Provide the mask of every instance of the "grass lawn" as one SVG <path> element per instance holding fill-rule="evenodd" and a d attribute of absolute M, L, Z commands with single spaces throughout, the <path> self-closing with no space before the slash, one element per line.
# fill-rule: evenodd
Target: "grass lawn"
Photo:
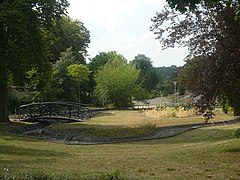
<path fill-rule="evenodd" d="M 220 126 L 207 127 L 186 132 L 178 136 L 170 138 L 130 143 L 103 145 L 67 145 L 54 143 L 41 140 L 10 136 L 5 133 L 6 129 L 16 124 L 0 124 L 0 174 L 8 175 L 29 172 L 44 172 L 58 179 L 97 179 L 98 175 L 106 172 L 108 175 L 120 173 L 125 179 L 219 179 L 240 179 L 240 140 L 233 137 L 232 133 L 238 128 L 240 128 L 240 124 Z M 111 126 L 125 126 L 134 127 L 140 124 L 149 123 L 147 118 L 134 115 L 129 111 L 119 113 L 111 111 L 104 115 L 99 114 L 98 118 L 94 118 L 85 124 L 102 126 L 105 124 Z M 158 126 L 173 124 L 174 119 L 164 119 L 165 124 L 156 120 L 150 120 Z M 183 123 L 188 120 L 183 119 Z M 120 117 L 115 119 L 114 117 Z"/>
<path fill-rule="evenodd" d="M 188 118 L 151 118 L 143 115 L 142 111 L 135 111 L 125 110 L 123 111 L 107 111 L 101 112 L 97 114 L 91 119 L 85 122 L 75 123 L 62 124 L 56 125 L 50 128 L 52 131 L 70 133 L 81 135 L 95 136 L 100 137 L 123 137 L 142 134 L 148 132 L 153 129 L 157 127 L 166 126 L 186 124 L 197 123 L 204 123 L 204 116 L 196 116 Z M 231 115 L 220 114 L 211 120 L 212 122 L 232 119 L 235 118 Z"/>

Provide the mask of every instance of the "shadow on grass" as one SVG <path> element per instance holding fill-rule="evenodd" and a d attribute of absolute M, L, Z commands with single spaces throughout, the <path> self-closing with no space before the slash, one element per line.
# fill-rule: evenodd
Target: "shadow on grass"
<path fill-rule="evenodd" d="M 101 117 L 110 116 L 114 116 L 117 115 L 112 113 L 106 112 L 99 112 L 93 117 Z"/>
<path fill-rule="evenodd" d="M 232 134 L 234 130 L 228 129 L 229 130 L 215 129 L 211 129 L 199 128 L 201 129 L 190 130 L 178 135 L 172 137 L 162 138 L 154 140 L 145 141 L 141 141 L 141 143 L 148 144 L 178 144 L 193 143 L 212 142 L 214 143 L 215 142 L 227 140 L 234 139 L 233 135 Z"/>
<path fill-rule="evenodd" d="M 240 153 L 240 147 L 233 147 L 231 148 L 226 150 L 225 152 L 232 153 Z"/>
<path fill-rule="evenodd" d="M 49 150 L 43 150 L 27 148 L 14 146 L 15 145 L 0 145 L 0 154 L 13 155 L 20 156 L 24 156 L 39 157 L 54 157 L 64 156 L 71 155 L 65 152 L 60 152 Z"/>

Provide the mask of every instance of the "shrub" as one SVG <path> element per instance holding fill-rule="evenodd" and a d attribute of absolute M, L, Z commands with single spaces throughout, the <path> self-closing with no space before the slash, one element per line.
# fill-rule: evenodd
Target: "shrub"
<path fill-rule="evenodd" d="M 234 131 L 233 135 L 235 136 L 233 137 L 240 138 L 240 128 L 238 128 L 238 129 Z"/>

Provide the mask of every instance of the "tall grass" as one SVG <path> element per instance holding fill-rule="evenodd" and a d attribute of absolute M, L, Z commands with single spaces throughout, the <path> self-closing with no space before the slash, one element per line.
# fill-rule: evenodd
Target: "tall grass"
<path fill-rule="evenodd" d="M 188 117 L 195 115 L 196 115 L 196 110 L 194 109 L 188 109 L 184 107 L 181 106 L 177 107 L 165 107 L 157 108 L 149 110 L 145 110 L 142 114 L 148 117 L 155 118 L 166 118 L 175 117 L 179 118 Z"/>

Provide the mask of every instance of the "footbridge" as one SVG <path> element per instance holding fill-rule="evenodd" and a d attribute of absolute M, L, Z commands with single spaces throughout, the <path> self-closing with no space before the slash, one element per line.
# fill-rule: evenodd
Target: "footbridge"
<path fill-rule="evenodd" d="M 89 105 L 80 103 L 70 102 L 40 102 L 38 103 L 33 103 L 29 104 L 21 105 L 17 114 L 18 114 L 19 120 L 28 121 L 43 121 L 56 119 L 56 120 L 77 121 L 83 121 L 84 119 L 92 117 L 92 110 Z"/>

